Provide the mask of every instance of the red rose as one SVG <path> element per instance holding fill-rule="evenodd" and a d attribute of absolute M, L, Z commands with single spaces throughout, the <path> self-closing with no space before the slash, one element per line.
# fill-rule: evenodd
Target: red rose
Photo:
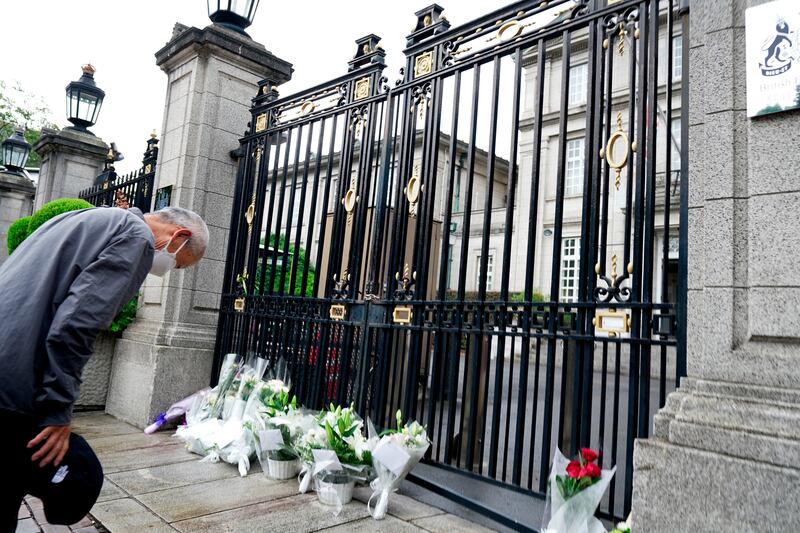
<path fill-rule="evenodd" d="M 594 463 L 588 463 L 580 469 L 579 473 L 579 477 L 588 477 L 593 479 L 601 476 L 601 470 L 599 466 Z"/>
<path fill-rule="evenodd" d="M 578 478 L 582 469 L 581 469 L 580 465 L 578 461 L 572 460 L 566 468 L 567 475 L 572 478 Z"/>
<path fill-rule="evenodd" d="M 581 450 L 581 454 L 584 460 L 588 462 L 592 462 L 596 460 L 598 457 L 598 453 L 588 448 L 582 448 Z"/>

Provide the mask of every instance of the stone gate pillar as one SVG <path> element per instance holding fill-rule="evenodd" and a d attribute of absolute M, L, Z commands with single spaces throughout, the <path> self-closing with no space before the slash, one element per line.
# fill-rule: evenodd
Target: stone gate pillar
<path fill-rule="evenodd" d="M 793 503 L 800 499 L 800 273 L 800 249 L 798 177 L 800 166 L 800 113 L 793 111 L 748 119 L 746 109 L 745 8 L 765 2 L 758 0 L 691 0 L 689 179 L 688 377 L 655 418 L 653 438 L 637 441 L 634 455 L 633 530 L 651 533 L 685 531 L 797 531 L 800 527 L 800 508 Z"/>
<path fill-rule="evenodd" d="M 41 162 L 34 203 L 34 211 L 49 201 L 61 198 L 77 198 L 80 191 L 92 186 L 97 175 L 101 173 L 109 150 L 105 142 L 91 133 L 79 131 L 69 127 L 58 131 L 45 128 L 39 140 L 32 148 L 41 156 Z"/>
<path fill-rule="evenodd" d="M 190 209 L 201 215 L 209 226 L 210 240 L 205 257 L 195 268 L 170 272 L 165 278 L 148 277 L 143 287 L 143 303 L 136 321 L 117 343 L 106 412 L 139 426 L 147 425 L 152 417 L 175 401 L 207 385 L 210 379 L 218 313 L 236 173 L 236 162 L 230 156 L 249 120 L 251 99 L 258 93 L 258 82 L 264 78 L 279 84 L 291 79 L 292 65 L 268 52 L 265 47 L 246 36 L 216 25 L 200 29 L 176 24 L 170 41 L 156 53 L 156 62 L 168 77 L 161 146 L 155 181 L 155 189 L 171 186 L 171 205 Z"/>

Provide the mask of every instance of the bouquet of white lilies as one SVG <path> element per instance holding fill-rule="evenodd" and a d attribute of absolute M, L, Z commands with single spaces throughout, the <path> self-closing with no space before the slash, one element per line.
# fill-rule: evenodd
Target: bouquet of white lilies
<path fill-rule="evenodd" d="M 385 518 L 388 508 L 389 494 L 397 489 L 402 481 L 423 457 L 430 444 L 425 428 L 414 421 L 402 426 L 402 414 L 399 409 L 396 414 L 397 429 L 385 431 L 372 453 L 373 465 L 376 475 L 375 479 L 370 483 L 373 493 L 368 502 L 368 510 L 373 517 L 378 520 Z M 376 501 L 373 509 L 372 500 Z"/>

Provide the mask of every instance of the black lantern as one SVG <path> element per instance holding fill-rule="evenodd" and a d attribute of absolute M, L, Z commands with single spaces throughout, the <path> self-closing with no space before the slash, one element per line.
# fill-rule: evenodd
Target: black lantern
<path fill-rule="evenodd" d="M 242 34 L 247 35 L 244 29 L 252 24 L 259 0 L 208 0 L 208 10 L 209 18 L 215 23 Z"/>
<path fill-rule="evenodd" d="M 104 91 L 97 86 L 94 80 L 94 74 L 96 70 L 92 65 L 88 64 L 82 67 L 83 73 L 79 80 L 71 82 L 66 88 L 67 118 L 74 125 L 74 129 L 86 132 L 87 128 L 95 124 L 105 95 Z"/>
<path fill-rule="evenodd" d="M 32 146 L 26 142 L 24 138 L 22 129 L 17 129 L 13 135 L 2 142 L 2 163 L 9 171 L 21 173 L 27 162 L 29 154 Z"/>

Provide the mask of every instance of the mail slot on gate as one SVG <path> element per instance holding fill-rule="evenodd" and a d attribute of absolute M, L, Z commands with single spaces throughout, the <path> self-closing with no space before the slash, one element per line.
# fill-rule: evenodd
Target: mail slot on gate
<path fill-rule="evenodd" d="M 627 312 L 613 311 L 598 311 L 593 321 L 597 333 L 607 333 L 610 337 L 614 337 L 622 333 L 626 333 L 630 331 L 630 320 Z"/>

